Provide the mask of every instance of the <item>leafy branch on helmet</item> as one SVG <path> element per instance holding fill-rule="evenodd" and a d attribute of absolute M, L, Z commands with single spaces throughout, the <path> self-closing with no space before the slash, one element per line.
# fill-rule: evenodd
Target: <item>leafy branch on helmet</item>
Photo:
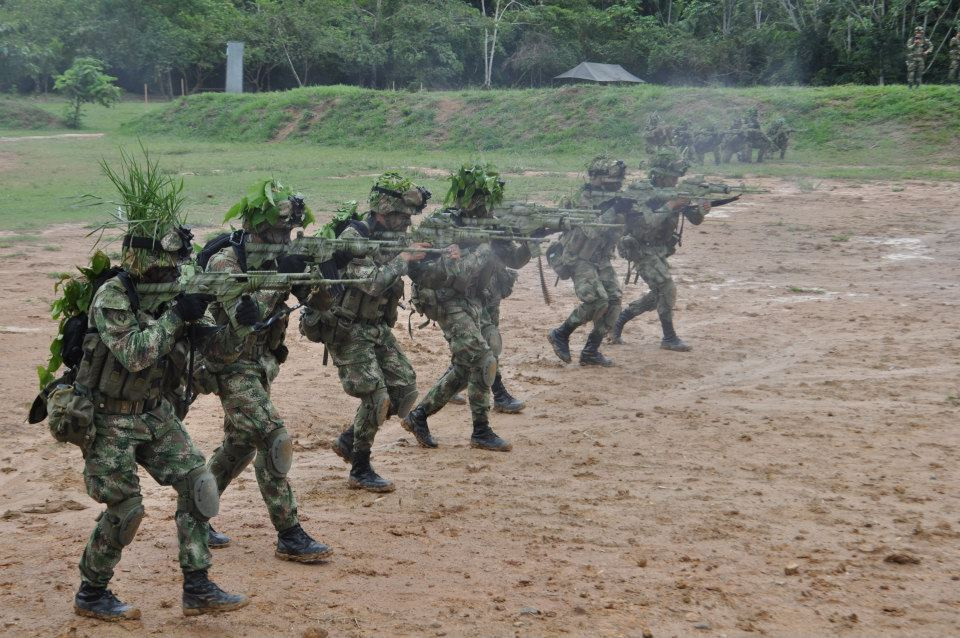
<path fill-rule="evenodd" d="M 337 208 L 331 220 L 322 226 L 320 230 L 315 233 L 315 237 L 321 237 L 329 239 L 334 239 L 337 235 L 337 230 L 342 228 L 351 221 L 361 221 L 363 216 L 358 210 L 358 202 L 355 200 L 350 200 L 340 204 Z"/>
<path fill-rule="evenodd" d="M 444 199 L 444 205 L 453 205 L 464 208 L 481 205 L 491 208 L 501 203 L 504 196 L 504 183 L 495 167 L 490 163 L 483 165 L 479 164 L 469 165 L 465 164 L 456 172 L 450 175 L 451 186 Z"/>
<path fill-rule="evenodd" d="M 96 251 L 92 257 L 89 267 L 78 267 L 80 275 L 61 274 L 54 286 L 54 292 L 60 294 L 51 304 L 51 317 L 59 322 L 57 334 L 49 346 L 50 357 L 46 365 L 37 367 L 41 390 L 52 381 L 63 362 L 63 354 L 62 349 L 65 324 L 68 320 L 86 313 L 91 302 L 98 278 L 111 268 L 110 258 L 103 251 Z"/>
<path fill-rule="evenodd" d="M 224 224 L 233 219 L 240 219 L 247 223 L 252 230 L 265 223 L 269 226 L 277 225 L 280 215 L 279 205 L 284 201 L 299 197 L 299 195 L 273 178 L 263 180 L 259 180 L 250 187 L 245 197 L 232 206 L 223 219 Z M 303 206 L 303 227 L 315 222 L 315 218 L 309 207 Z"/>
<path fill-rule="evenodd" d="M 379 176 L 369 196 L 369 202 L 374 205 L 384 195 L 383 190 L 390 191 L 401 194 L 401 195 L 417 187 L 410 179 L 403 176 L 396 172 L 388 171 Z"/>

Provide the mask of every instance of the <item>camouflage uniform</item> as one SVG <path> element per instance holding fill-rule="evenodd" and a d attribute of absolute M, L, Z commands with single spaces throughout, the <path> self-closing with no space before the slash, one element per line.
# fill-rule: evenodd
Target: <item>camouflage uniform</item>
<path fill-rule="evenodd" d="M 561 277 L 572 277 L 576 294 L 581 303 L 571 313 L 563 324 L 549 333 L 548 338 L 557 356 L 566 363 L 570 361 L 569 336 L 577 328 L 592 321 L 593 326 L 580 357 L 580 365 L 612 365 L 611 361 L 598 352 L 603 339 L 613 326 L 620 311 L 621 289 L 611 259 L 622 229 L 576 227 L 561 234 L 558 244 L 562 247 L 562 254 L 551 262 Z M 613 164 L 605 163 L 598 157 L 591 166 L 590 173 L 591 182 L 582 188 L 574 204 L 581 208 L 600 208 L 601 204 L 616 196 L 625 175 L 625 166 L 619 161 Z M 623 224 L 624 216 L 618 206 L 608 206 L 595 221 L 605 224 Z M 552 245 L 548 255 L 555 249 Z"/>
<path fill-rule="evenodd" d="M 103 367 L 99 386 L 94 393 L 96 437 L 85 453 L 84 479 L 89 497 L 107 505 L 88 541 L 79 567 L 83 581 L 95 587 L 105 587 L 112 577 L 126 542 L 117 539 L 129 530 L 129 543 L 143 513 L 137 466 L 141 465 L 159 484 L 173 486 L 178 495 L 175 519 L 178 531 L 180 565 L 184 571 L 206 570 L 211 564 L 207 541 L 207 519 L 216 513 L 216 499 L 198 509 L 194 496 L 197 485 L 212 478 L 204 469 L 204 459 L 170 405 L 160 397 L 170 386 L 179 384 L 188 352 L 183 320 L 164 306 L 152 312 L 142 309 L 134 311 L 123 284 L 115 277 L 104 284 L 95 295 L 89 309 L 90 330 L 84 345 L 86 359 L 100 361 Z M 231 333 L 222 332 L 208 344 L 208 349 L 231 349 Z"/>
<path fill-rule="evenodd" d="M 956 82 L 960 83 L 960 74 L 958 74 L 958 70 L 960 70 L 960 27 L 958 27 L 958 31 L 950 41 L 949 56 L 950 64 L 947 79 L 948 77 L 948 82 Z"/>
<path fill-rule="evenodd" d="M 300 330 L 309 340 L 324 343 L 337 368 L 341 384 L 346 393 L 361 400 L 350 428 L 333 445 L 333 450 L 349 462 L 357 455 L 369 454 L 376 434 L 381 424 L 391 414 L 406 416 L 416 399 L 416 374 L 393 334 L 392 328 L 398 319 L 398 306 L 404 294 L 403 277 L 408 271 L 407 261 L 400 256 L 372 251 L 352 258 L 340 271 L 341 277 L 369 279 L 363 286 L 349 286 L 338 298 L 331 309 L 321 312 L 307 307 L 301 315 Z M 378 238 L 368 222 L 354 222 L 340 234 L 340 238 L 358 240 Z M 392 483 L 384 482 L 374 491 L 387 491 L 392 488 Z"/>
<path fill-rule="evenodd" d="M 239 352 L 217 358 L 207 357 L 207 363 L 217 375 L 217 390 L 224 412 L 224 440 L 210 458 L 209 467 L 216 479 L 219 492 L 223 493 L 231 482 L 256 455 L 255 474 L 262 497 L 276 531 L 287 530 L 299 523 L 297 504 L 287 477 L 289 460 L 286 468 L 274 465 L 272 456 L 284 447 L 293 445 L 283 423 L 270 398 L 270 388 L 286 355 L 284 340 L 288 319 L 284 317 L 262 332 L 245 331 L 245 338 Z M 263 290 L 250 296 L 258 305 L 262 317 L 268 317 L 285 308 L 288 292 Z M 243 269 L 233 249 L 229 247 L 212 256 L 205 270 L 209 272 L 243 273 Z M 230 325 L 232 310 L 214 302 L 209 311 L 218 325 Z"/>
<path fill-rule="evenodd" d="M 638 213 L 628 217 L 626 232 L 618 245 L 618 253 L 630 263 L 649 288 L 649 292 L 626 307 L 617 319 L 611 339 L 612 343 L 622 343 L 621 336 L 624 325 L 639 314 L 656 309 L 663 329 L 661 348 L 678 351 L 687 351 L 692 349 L 676 335 L 673 325 L 673 314 L 677 293 L 667 260 L 675 251 L 680 239 L 678 232 L 681 213 L 694 225 L 700 224 L 709 210 L 709 202 L 693 203 L 678 202 L 673 187 L 686 169 L 686 163 L 676 155 L 661 153 L 651 169 L 651 180 L 632 184 L 626 191 L 641 201 Z M 664 191 L 658 191 L 662 184 Z"/>
<path fill-rule="evenodd" d="M 767 136 L 773 148 L 779 150 L 780 159 L 784 159 L 789 142 L 789 133 L 791 132 L 786 126 L 785 120 L 782 117 L 775 120 L 771 125 L 767 133 Z"/>
<path fill-rule="evenodd" d="M 436 298 L 438 322 L 450 347 L 452 358 L 452 365 L 430 390 L 419 405 L 428 416 L 437 412 L 458 392 L 466 388 L 468 392 L 468 400 L 474 422 L 486 421 L 490 406 L 490 389 L 493 382 L 502 345 L 498 327 L 499 317 L 499 303 L 493 311 L 484 303 L 484 294 L 490 290 L 497 272 L 503 268 L 519 268 L 530 260 L 530 253 L 526 245 L 497 240 L 489 244 L 462 247 L 462 258 L 456 261 L 446 257 L 437 260 L 425 261 L 411 266 L 410 277 L 418 287 L 418 297 L 431 295 Z"/>
<path fill-rule="evenodd" d="M 715 125 L 710 125 L 698 131 L 693 138 L 693 149 L 697 160 L 700 164 L 704 164 L 706 153 L 711 152 L 713 156 L 715 164 L 719 165 L 721 161 L 721 148 L 720 148 L 722 136 L 716 129 Z"/>
<path fill-rule="evenodd" d="M 907 54 L 906 52 L 907 82 L 909 87 L 919 87 L 922 83 L 922 78 L 925 68 L 925 64 L 926 56 L 930 54 L 933 50 L 932 43 L 929 39 L 925 37 L 922 27 L 917 27 L 913 37 L 906 44 Z"/>

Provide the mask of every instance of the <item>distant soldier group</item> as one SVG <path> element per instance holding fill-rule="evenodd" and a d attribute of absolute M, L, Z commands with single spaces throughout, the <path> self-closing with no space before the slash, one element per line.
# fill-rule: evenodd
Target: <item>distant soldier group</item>
<path fill-rule="evenodd" d="M 684 159 L 690 162 L 704 163 L 708 153 L 712 154 L 715 165 L 730 162 L 735 155 L 739 162 L 749 163 L 754 161 L 754 150 L 756 150 L 756 162 L 762 162 L 768 153 L 779 152 L 780 160 L 785 158 L 790 136 L 795 130 L 787 126 L 785 119 L 778 116 L 764 132 L 760 119 L 759 107 L 752 107 L 743 115 L 736 114 L 729 128 L 720 131 L 715 124 L 708 124 L 697 130 L 691 130 L 688 122 L 682 121 L 675 126 L 661 124 L 659 116 L 655 113 L 649 117 L 644 133 L 647 151 L 654 152 L 669 146 L 678 149 Z"/>

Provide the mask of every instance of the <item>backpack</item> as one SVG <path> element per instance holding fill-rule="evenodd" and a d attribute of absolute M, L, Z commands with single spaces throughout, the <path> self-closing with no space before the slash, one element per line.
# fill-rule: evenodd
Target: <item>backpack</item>
<path fill-rule="evenodd" d="M 564 245 L 559 241 L 554 241 L 548 248 L 546 252 L 546 256 L 548 264 L 556 273 L 559 279 L 565 280 L 570 278 L 573 274 L 573 270 L 571 266 L 564 263 L 563 257 L 564 249 Z"/>
<path fill-rule="evenodd" d="M 223 233 L 206 242 L 202 249 L 197 253 L 196 261 L 202 270 L 205 270 L 211 258 L 220 251 L 228 246 L 232 246 L 237 259 L 243 272 L 246 272 L 247 268 L 245 246 L 247 235 L 243 230 L 237 230 L 230 233 Z"/>

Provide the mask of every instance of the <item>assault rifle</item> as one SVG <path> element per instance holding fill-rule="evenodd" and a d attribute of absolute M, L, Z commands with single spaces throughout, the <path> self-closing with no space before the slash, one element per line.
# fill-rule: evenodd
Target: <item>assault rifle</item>
<path fill-rule="evenodd" d="M 241 296 L 263 290 L 290 291 L 293 286 L 304 285 L 310 288 L 343 285 L 354 285 L 364 283 L 366 279 L 328 279 L 314 273 L 280 273 L 273 271 L 249 271 L 244 273 L 210 272 L 184 273 L 179 280 L 167 283 L 142 283 L 136 285 L 136 292 L 145 307 L 156 307 L 162 303 L 171 301 L 183 293 L 209 295 L 215 301 L 226 304 L 238 300 Z"/>
<path fill-rule="evenodd" d="M 435 213 L 426 219 L 404 236 L 410 240 L 418 242 L 425 242 L 437 245 L 466 244 L 464 245 L 484 243 L 496 240 L 515 241 L 539 243 L 547 241 L 545 238 L 527 235 L 521 229 L 507 227 L 501 220 L 467 217 L 454 212 Z"/>
<path fill-rule="evenodd" d="M 571 230 L 576 227 L 591 228 L 621 228 L 623 225 L 602 223 L 596 221 L 601 211 L 597 209 L 583 209 L 565 208 L 523 203 L 516 203 L 494 208 L 494 218 L 474 220 L 492 227 L 506 227 L 528 235 L 544 231 L 552 233 Z"/>
<path fill-rule="evenodd" d="M 288 244 L 281 244 L 254 242 L 247 242 L 244 247 L 249 263 L 260 264 L 270 260 L 274 260 L 283 255 L 296 255 L 305 257 L 309 262 L 322 263 L 332 260 L 336 253 L 346 252 L 354 256 L 363 256 L 377 251 L 392 252 L 418 252 L 432 254 L 441 254 L 444 250 L 436 248 L 418 248 L 410 246 L 403 240 L 409 236 L 399 232 L 389 240 L 348 239 L 305 236 L 301 233 Z"/>

